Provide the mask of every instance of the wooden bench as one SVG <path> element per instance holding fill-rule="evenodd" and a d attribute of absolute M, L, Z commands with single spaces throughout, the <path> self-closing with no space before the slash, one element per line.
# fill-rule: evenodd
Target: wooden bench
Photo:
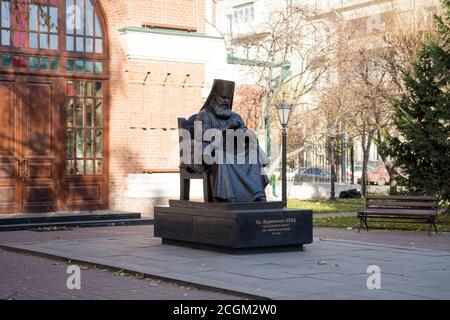
<path fill-rule="evenodd" d="M 438 198 L 433 196 L 370 196 L 366 198 L 366 205 L 364 210 L 358 212 L 358 219 L 361 221 L 357 232 L 359 232 L 364 223 L 367 231 L 369 230 L 367 222 L 368 217 L 375 220 L 371 220 L 379 222 L 383 219 L 387 218 L 396 219 L 400 222 L 405 222 L 428 223 L 429 225 L 428 234 L 431 235 L 433 225 L 437 235 L 437 228 L 436 224 L 438 204 Z M 408 219 L 406 221 L 401 219 Z"/>

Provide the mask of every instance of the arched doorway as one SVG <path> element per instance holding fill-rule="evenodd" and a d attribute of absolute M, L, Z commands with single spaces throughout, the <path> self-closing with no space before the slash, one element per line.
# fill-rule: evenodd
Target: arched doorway
<path fill-rule="evenodd" d="M 108 68 L 108 41 L 105 20 L 95 0 L 0 0 L 0 197 L 0 213 L 87 210 L 103 209 L 108 207 Z"/>

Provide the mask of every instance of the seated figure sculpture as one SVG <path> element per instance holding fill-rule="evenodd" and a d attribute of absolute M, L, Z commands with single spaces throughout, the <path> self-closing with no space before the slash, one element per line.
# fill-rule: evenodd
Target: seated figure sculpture
<path fill-rule="evenodd" d="M 265 187 L 270 183 L 263 167 L 267 162 L 263 152 L 259 147 L 255 134 L 248 128 L 240 115 L 232 111 L 235 82 L 215 79 L 213 84 L 211 92 L 196 118 L 197 123 L 201 125 L 203 135 L 195 135 L 195 141 L 200 147 L 202 155 L 200 163 L 194 161 L 185 167 L 191 172 L 201 173 L 208 169 L 213 202 L 266 202 Z M 212 139 L 205 139 L 212 130 L 216 133 Z M 239 139 L 240 134 L 243 138 Z"/>

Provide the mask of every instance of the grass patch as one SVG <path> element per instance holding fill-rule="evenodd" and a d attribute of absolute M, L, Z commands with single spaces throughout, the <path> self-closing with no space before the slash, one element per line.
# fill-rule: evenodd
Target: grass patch
<path fill-rule="evenodd" d="M 313 210 L 314 213 L 323 213 L 346 212 L 355 212 L 355 213 L 359 210 L 364 208 L 365 204 L 365 199 L 337 199 L 334 203 L 330 200 L 291 200 L 287 203 L 289 208 L 308 209 Z"/>
<path fill-rule="evenodd" d="M 428 224 L 422 223 L 398 223 L 392 222 L 388 219 L 386 219 L 386 222 L 371 222 L 369 217 L 368 221 L 369 229 L 396 230 L 423 231 L 428 231 Z M 359 222 L 355 213 L 355 217 L 340 217 L 318 218 L 314 218 L 314 227 L 322 227 L 345 228 L 358 228 Z M 450 213 L 443 213 L 438 215 L 437 223 L 437 227 L 439 232 L 450 232 Z"/>

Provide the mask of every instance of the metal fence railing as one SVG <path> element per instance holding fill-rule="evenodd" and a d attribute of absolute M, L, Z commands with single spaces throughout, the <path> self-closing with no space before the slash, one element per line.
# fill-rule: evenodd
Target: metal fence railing
<path fill-rule="evenodd" d="M 295 159 L 290 159 L 291 167 L 294 167 L 292 177 L 294 182 L 330 182 L 334 176 L 334 182 L 356 183 L 359 177 L 354 159 L 354 152 L 352 146 L 341 139 L 337 138 L 329 138 L 325 143 L 317 144 L 307 148 L 297 155 Z"/>

